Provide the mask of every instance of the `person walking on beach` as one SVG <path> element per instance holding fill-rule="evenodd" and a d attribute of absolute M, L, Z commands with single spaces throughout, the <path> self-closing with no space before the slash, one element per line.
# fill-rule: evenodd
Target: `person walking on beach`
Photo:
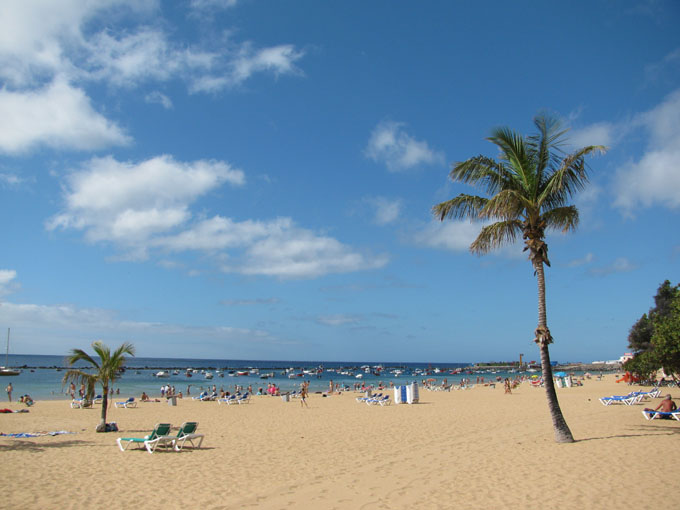
<path fill-rule="evenodd" d="M 11 383 L 11 381 L 6 388 L 6 391 L 8 395 L 9 402 L 11 403 L 12 401 L 12 395 L 13 387 Z"/>
<path fill-rule="evenodd" d="M 505 394 L 512 394 L 511 388 L 511 384 L 509 378 L 505 378 L 504 386 L 505 388 Z"/>
<path fill-rule="evenodd" d="M 304 407 L 309 407 L 306 401 L 306 399 L 308 395 L 308 386 L 307 388 L 308 383 L 307 382 L 303 382 L 301 386 L 301 391 L 300 395 L 301 407 L 306 406 Z"/>

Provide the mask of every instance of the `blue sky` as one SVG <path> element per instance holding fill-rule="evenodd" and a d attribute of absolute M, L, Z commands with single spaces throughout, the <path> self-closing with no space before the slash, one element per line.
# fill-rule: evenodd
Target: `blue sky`
<path fill-rule="evenodd" d="M 100 338 L 112 345 L 131 340 L 140 356 L 451 362 L 539 358 L 532 340 L 537 318 L 536 280 L 519 245 L 480 258 L 467 251 L 480 225 L 432 219 L 431 206 L 470 189 L 447 180 L 451 164 L 479 154 L 496 155 L 486 138 L 494 127 L 507 126 L 530 135 L 535 114 L 547 110 L 569 127 L 572 146 L 605 144 L 609 152 L 589 159 L 592 184 L 574 200 L 582 215 L 577 233 L 549 235 L 552 266 L 547 272 L 548 321 L 554 337 L 553 360 L 617 359 L 626 349 L 628 328 L 653 305 L 652 297 L 662 280 L 678 281 L 680 182 L 680 5 L 676 1 L 452 2 L 191 0 L 168 2 L 129 0 L 14 1 L 0 3 L 0 326 L 12 328 L 12 353 L 62 354 Z"/>

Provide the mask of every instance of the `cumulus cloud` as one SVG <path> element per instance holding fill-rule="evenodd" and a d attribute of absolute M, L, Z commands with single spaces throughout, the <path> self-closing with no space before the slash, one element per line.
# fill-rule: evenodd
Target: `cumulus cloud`
<path fill-rule="evenodd" d="M 188 207 L 196 199 L 226 182 L 236 186 L 244 185 L 245 177 L 241 170 L 234 169 L 226 162 L 201 160 L 188 163 L 179 162 L 168 156 L 160 156 L 138 163 L 120 162 L 111 157 L 95 158 L 86 163 L 81 170 L 71 173 L 67 178 L 64 192 L 65 210 L 51 219 L 47 225 L 48 229 L 71 228 L 84 231 L 89 241 L 110 241 L 122 246 L 139 250 L 136 254 L 141 258 L 145 258 L 148 241 L 159 234 L 181 226 L 192 216 Z"/>
<path fill-rule="evenodd" d="M 274 276 L 282 279 L 309 278 L 331 273 L 343 273 L 383 267 L 388 263 L 387 255 L 364 255 L 356 252 L 334 238 L 316 234 L 306 229 L 298 228 L 291 224 L 289 228 L 276 232 L 251 244 L 247 249 L 242 263 L 238 266 L 226 265 L 222 268 L 228 272 L 239 272 L 245 274 Z"/>
<path fill-rule="evenodd" d="M 238 188 L 246 183 L 244 173 L 223 161 L 180 162 L 169 156 L 165 155 L 137 163 L 116 161 L 113 157 L 93 158 L 80 169 L 69 174 L 64 181 L 64 208 L 46 223 L 48 230 L 69 229 L 83 231 L 87 240 L 94 243 L 112 243 L 121 251 L 119 258 L 130 260 L 145 260 L 154 252 L 173 254 L 196 252 L 213 257 L 223 271 L 252 275 L 264 275 L 282 278 L 309 278 L 331 273 L 341 273 L 381 267 L 387 263 L 386 255 L 372 256 L 358 253 L 334 238 L 299 227 L 289 218 L 276 218 L 272 220 L 236 220 L 218 215 L 209 217 L 192 212 L 193 202 L 226 183 Z M 164 259 L 163 263 L 167 268 L 172 262 Z"/>
<path fill-rule="evenodd" d="M 86 90 L 93 82 L 106 84 L 113 89 L 123 87 L 129 89 L 145 84 L 177 80 L 185 83 L 191 92 L 214 92 L 239 85 L 259 72 L 276 75 L 303 74 L 295 64 L 305 53 L 289 44 L 258 47 L 251 41 L 234 41 L 227 35 L 221 38 L 209 38 L 211 46 L 175 40 L 160 15 L 160 4 L 154 0 L 65 0 L 56 2 L 49 0 L 34 0 L 23 2 L 0 2 L 0 111 L 3 121 L 0 131 L 0 151 L 14 154 L 42 145 L 54 148 L 89 150 L 128 143 L 130 138 L 114 123 L 96 111 Z M 232 7 L 236 2 L 203 0 L 194 2 L 194 8 Z M 172 103 L 167 96 L 155 92 L 146 99 L 169 108 Z"/>
<path fill-rule="evenodd" d="M 3 121 L 0 125 L 0 152 L 15 154 L 23 152 L 38 146 L 45 146 L 57 149 L 94 150 L 113 145 L 124 145 L 130 142 L 129 136 L 119 127 L 94 110 L 88 97 L 82 89 L 75 88 L 63 80 L 59 79 L 44 87 L 36 90 L 15 93 L 4 88 L 0 91 L 0 117 Z"/>
<path fill-rule="evenodd" d="M 13 291 L 13 287 L 14 281 L 17 275 L 16 271 L 12 270 L 2 269 L 0 272 L 0 296 L 5 295 Z"/>
<path fill-rule="evenodd" d="M 611 123 L 603 122 L 589 125 L 582 128 L 571 130 L 568 134 L 568 144 L 576 149 L 587 146 L 594 145 L 604 145 L 610 148 L 617 138 L 617 126 Z"/>
<path fill-rule="evenodd" d="M 408 170 L 423 165 L 441 164 L 445 161 L 443 154 L 430 148 L 427 142 L 417 140 L 407 133 L 404 129 L 405 124 L 391 121 L 383 121 L 372 132 L 364 154 L 374 161 L 385 164 L 390 172 L 396 172 Z"/>
<path fill-rule="evenodd" d="M 638 206 L 649 207 L 655 205 L 676 209 L 680 207 L 680 139 L 680 90 L 676 90 L 655 108 L 636 117 L 633 123 L 647 134 L 647 148 L 639 160 L 631 160 L 617 171 L 615 183 L 616 198 L 614 204 L 628 215 Z"/>
<path fill-rule="evenodd" d="M 284 74 L 302 74 L 301 70 L 294 63 L 304 56 L 304 52 L 296 49 L 291 45 L 282 45 L 260 49 L 254 49 L 250 43 L 246 42 L 241 45 L 226 64 L 226 68 L 218 69 L 219 72 L 208 72 L 193 79 L 190 88 L 191 92 L 215 92 L 227 87 L 231 87 L 239 85 L 248 79 L 254 74 L 260 72 L 269 72 L 277 76 Z"/>

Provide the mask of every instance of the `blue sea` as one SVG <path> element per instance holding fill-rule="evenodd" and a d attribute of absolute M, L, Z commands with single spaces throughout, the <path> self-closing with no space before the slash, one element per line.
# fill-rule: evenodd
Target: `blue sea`
<path fill-rule="evenodd" d="M 370 361 L 365 362 L 285 361 L 154 358 L 130 357 L 126 359 L 126 370 L 113 386 L 121 397 L 139 396 L 143 390 L 152 397 L 159 396 L 161 385 L 169 384 L 185 395 L 190 392 L 192 396 L 213 386 L 233 392 L 236 385 L 247 388 L 251 385 L 255 393 L 260 388 L 266 389 L 268 383 L 275 383 L 283 392 L 299 389 L 301 381 L 310 381 L 310 391 L 327 391 L 330 381 L 352 388 L 357 384 L 376 385 L 381 381 L 387 385 L 392 381 L 395 385 L 432 379 L 434 384 L 440 384 L 445 377 L 449 384 L 458 383 L 463 377 L 470 378 L 474 384 L 479 373 L 451 373 L 469 366 L 469 363 L 409 363 Z M 0 384 L 13 383 L 15 397 L 28 394 L 37 400 L 70 398 L 61 382 L 67 369 L 62 356 L 25 355 L 9 355 L 8 366 L 21 368 L 21 375 L 0 377 Z M 488 371 L 482 374 L 487 380 L 518 375 Z M 160 370 L 167 370 L 170 375 L 166 378 L 159 378 L 155 376 Z M 203 371 L 214 373 L 214 379 L 207 380 Z M 193 369 L 192 378 L 186 375 L 188 368 Z M 236 375 L 247 370 L 250 375 Z"/>

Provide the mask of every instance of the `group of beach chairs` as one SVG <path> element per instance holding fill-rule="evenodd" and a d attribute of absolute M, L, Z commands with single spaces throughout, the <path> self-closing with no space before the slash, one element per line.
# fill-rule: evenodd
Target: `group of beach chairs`
<path fill-rule="evenodd" d="M 646 392 L 640 391 L 635 391 L 631 392 L 626 395 L 618 395 L 603 397 L 599 399 L 602 404 L 608 406 L 616 404 L 622 404 L 631 406 L 660 396 L 661 392 L 660 388 L 656 387 L 651 390 Z M 643 416 L 648 420 L 664 418 L 674 419 L 680 421 L 680 408 L 674 411 L 668 412 L 659 411 L 645 408 L 642 412 Z"/>
<path fill-rule="evenodd" d="M 198 422 L 185 422 L 179 429 L 178 433 L 174 435 L 170 434 L 172 426 L 168 423 L 161 423 L 157 424 L 151 433 L 143 438 L 138 438 L 130 437 L 117 439 L 118 445 L 121 451 L 125 451 L 132 445 L 145 448 L 151 455 L 159 447 L 167 449 L 169 447 L 175 451 L 179 452 L 185 447 L 187 442 L 194 448 L 200 448 L 204 439 L 204 435 L 196 432 L 198 426 Z M 197 444 L 193 443 L 197 440 Z"/>
<path fill-rule="evenodd" d="M 637 391 L 633 391 L 626 395 L 618 395 L 603 397 L 599 399 L 603 405 L 608 406 L 615 404 L 633 405 L 649 399 L 658 397 L 661 392 L 659 388 L 655 388 L 652 390 L 647 392 Z"/>
<path fill-rule="evenodd" d="M 361 403 L 365 403 L 370 406 L 371 405 L 376 405 L 385 406 L 390 405 L 391 401 L 389 395 L 384 395 L 381 393 L 372 396 L 356 397 L 356 401 Z"/>

